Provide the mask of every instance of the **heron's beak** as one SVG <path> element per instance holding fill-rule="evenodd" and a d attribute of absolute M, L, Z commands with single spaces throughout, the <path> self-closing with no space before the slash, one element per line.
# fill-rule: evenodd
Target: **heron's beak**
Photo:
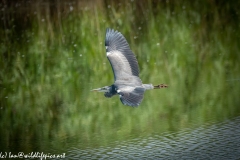
<path fill-rule="evenodd" d="M 98 92 L 102 92 L 106 91 L 102 89 L 104 88 L 96 88 L 98 89 L 94 89 L 90 91 Z"/>
<path fill-rule="evenodd" d="M 102 88 L 97 88 L 99 89 L 93 89 L 90 91 L 100 92 L 98 91 Z"/>

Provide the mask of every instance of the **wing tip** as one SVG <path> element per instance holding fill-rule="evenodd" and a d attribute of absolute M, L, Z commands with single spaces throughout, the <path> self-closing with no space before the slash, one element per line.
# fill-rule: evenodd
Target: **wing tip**
<path fill-rule="evenodd" d="M 107 33 L 113 30 L 112 28 L 108 27 L 106 29 L 106 33 Z"/>
<path fill-rule="evenodd" d="M 113 29 L 109 28 L 107 28 L 106 31 L 105 46 L 109 46 L 110 44 L 109 45 L 110 41 L 110 36 L 112 31 L 113 33 Z M 107 48 L 106 47 L 106 49 L 107 49 Z"/>
<path fill-rule="evenodd" d="M 106 28 L 106 37 L 111 35 L 111 34 L 116 32 L 117 33 L 119 32 L 111 28 Z"/>
<path fill-rule="evenodd" d="M 118 31 L 113 29 L 109 27 L 106 28 L 106 33 L 113 32 L 118 32 Z"/>

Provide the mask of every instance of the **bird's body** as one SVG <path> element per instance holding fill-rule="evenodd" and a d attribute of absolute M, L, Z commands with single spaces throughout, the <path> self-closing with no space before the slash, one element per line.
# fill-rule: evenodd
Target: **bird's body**
<path fill-rule="evenodd" d="M 104 96 L 109 98 L 115 95 L 119 95 L 121 101 L 124 105 L 133 106 L 138 106 L 142 101 L 145 90 L 152 89 L 163 88 L 168 86 L 163 84 L 155 86 L 151 84 L 143 84 L 139 76 L 139 69 L 137 60 L 135 56 L 131 50 L 126 40 L 123 35 L 119 32 L 108 28 L 106 31 L 105 47 L 106 46 L 107 57 L 111 65 L 114 75 L 114 84 L 93 90 L 94 91 L 105 92 Z"/>

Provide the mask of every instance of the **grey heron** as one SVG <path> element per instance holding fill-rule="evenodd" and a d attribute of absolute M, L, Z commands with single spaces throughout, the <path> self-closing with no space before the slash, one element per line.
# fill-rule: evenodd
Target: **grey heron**
<path fill-rule="evenodd" d="M 146 90 L 155 89 L 165 88 L 168 86 L 164 84 L 157 85 L 155 86 L 151 84 L 143 84 L 139 76 L 139 68 L 137 60 L 135 56 L 131 50 L 127 41 L 123 35 L 119 32 L 109 28 L 107 28 L 106 31 L 105 45 L 106 49 L 106 54 L 112 68 L 114 76 L 114 84 L 100 88 L 94 89 L 91 91 L 105 92 L 104 96 L 109 98 L 115 95 L 119 95 L 121 101 L 124 105 L 133 106 L 131 107 L 138 106 L 142 102 L 144 93 Z"/>

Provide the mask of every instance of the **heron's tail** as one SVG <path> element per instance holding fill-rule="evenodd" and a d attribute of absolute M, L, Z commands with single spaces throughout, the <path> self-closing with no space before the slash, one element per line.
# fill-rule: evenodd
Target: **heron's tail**
<path fill-rule="evenodd" d="M 156 89 L 167 88 L 169 86 L 165 84 L 160 84 L 155 86 L 154 85 L 154 89 Z"/>

